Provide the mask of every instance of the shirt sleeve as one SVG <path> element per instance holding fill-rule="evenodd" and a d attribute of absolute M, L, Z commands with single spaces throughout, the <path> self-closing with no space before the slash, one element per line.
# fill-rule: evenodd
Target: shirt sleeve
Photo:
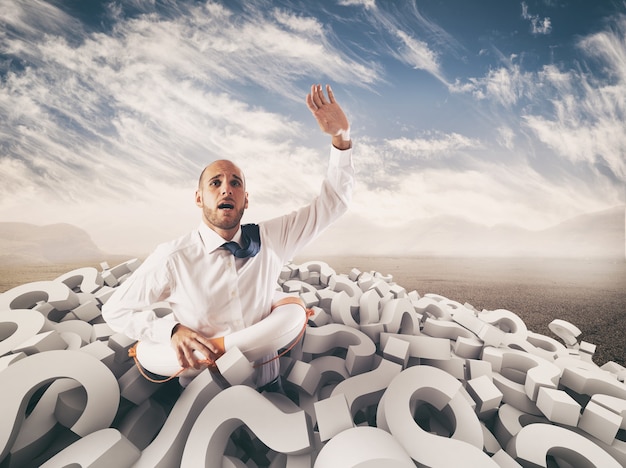
<path fill-rule="evenodd" d="M 172 329 L 177 323 L 172 314 L 159 318 L 152 308 L 154 304 L 165 299 L 173 286 L 170 272 L 166 259 L 161 259 L 156 251 L 127 279 L 117 287 L 115 292 L 102 307 L 102 316 L 113 330 L 136 340 L 148 340 L 160 343 L 170 343 Z"/>
<path fill-rule="evenodd" d="M 293 258 L 296 252 L 314 239 L 339 217 L 347 211 L 352 195 L 355 177 L 352 161 L 352 149 L 342 150 L 331 147 L 328 169 L 319 194 L 310 204 L 287 215 L 261 223 L 263 242 L 268 242 L 276 254 L 285 262 Z"/>

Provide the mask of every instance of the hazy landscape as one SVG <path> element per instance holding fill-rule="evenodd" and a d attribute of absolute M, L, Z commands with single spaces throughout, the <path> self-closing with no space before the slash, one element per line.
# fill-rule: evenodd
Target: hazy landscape
<path fill-rule="evenodd" d="M 625 260 L 625 213 L 624 205 L 573 217 L 541 230 L 530 230 L 514 225 L 485 226 L 479 220 L 445 216 L 436 216 L 408 222 L 401 226 L 390 226 L 349 213 L 335 224 L 322 236 L 304 250 L 306 256 L 330 255 L 342 256 L 348 247 L 351 256 L 370 256 L 373 246 L 377 256 L 392 257 L 471 257 L 475 258 L 508 257 L 574 258 L 579 259 L 595 258 Z M 162 233 L 158 241 L 143 240 L 141 247 L 129 248 L 127 243 L 116 244 L 115 249 L 103 249 L 86 230 L 72 224 L 62 223 L 42 226 L 29 223 L 0 222 L 0 265 L 13 265 L 69 263 L 108 257 L 112 254 L 127 256 L 145 256 L 155 248 L 156 244 L 171 239 Z M 351 233 L 353 226 L 361 226 L 357 240 Z M 187 228 L 181 225 L 179 235 L 196 227 L 195 222 Z"/>
<path fill-rule="evenodd" d="M 324 255 L 307 253 L 295 259 L 296 264 L 311 260 L 325 261 L 338 273 L 349 273 L 353 268 L 393 275 L 393 280 L 408 291 L 415 290 L 420 294 L 435 293 L 463 303 L 469 303 L 479 310 L 507 309 L 519 315 L 532 331 L 554 337 L 546 326 L 556 318 L 570 321 L 582 331 L 582 339 L 598 346 L 594 360 L 600 365 L 610 360 L 626 364 L 624 337 L 626 333 L 626 264 L 624 254 L 624 206 L 576 217 L 545 230 L 533 232 L 509 226 L 486 227 L 457 219 L 426 221 L 409 229 L 390 229 L 381 237 L 380 231 L 364 230 L 357 246 L 379 245 L 382 239 L 395 239 L 388 254 L 382 256 L 336 255 L 333 249 Z M 88 232 L 69 224 L 41 226 L 24 223 L 0 223 L 0 292 L 27 282 L 53 279 L 78 267 L 91 266 L 100 269 L 103 261 L 113 266 L 135 256 L 104 253 L 92 240 Z M 338 241 L 334 245 L 339 253 L 346 245 Z M 398 249 L 407 253 L 404 257 L 396 254 Z"/>

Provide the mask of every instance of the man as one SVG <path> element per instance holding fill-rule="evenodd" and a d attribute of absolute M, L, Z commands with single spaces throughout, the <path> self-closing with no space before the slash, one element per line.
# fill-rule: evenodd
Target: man
<path fill-rule="evenodd" d="M 308 205 L 293 213 L 255 225 L 241 226 L 240 221 L 248 203 L 244 174 L 234 163 L 224 160 L 214 161 L 202 171 L 195 197 L 196 204 L 202 211 L 202 221 L 197 229 L 179 239 L 160 245 L 132 275 L 116 291 L 103 307 L 102 315 L 113 329 L 135 339 L 172 344 L 181 367 L 199 367 L 193 352 L 197 350 L 209 360 L 215 360 L 218 351 L 207 338 L 226 335 L 257 323 L 269 313 L 278 278 L 284 264 L 293 258 L 294 254 L 347 210 L 354 180 L 348 120 L 327 84 L 327 98 L 321 85 L 313 85 L 305 101 L 322 131 L 332 136 L 329 167 L 319 195 Z M 273 360 L 257 370 L 256 383 L 259 388 L 270 388 L 278 379 L 278 360 Z M 174 313 L 160 319 L 151 309 L 151 304 L 166 300 Z M 241 248 L 234 255 L 223 246 L 230 241 L 237 242 Z"/>

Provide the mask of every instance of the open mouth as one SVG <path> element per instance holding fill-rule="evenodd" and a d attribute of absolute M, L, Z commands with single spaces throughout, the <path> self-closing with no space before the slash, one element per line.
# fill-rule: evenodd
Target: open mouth
<path fill-rule="evenodd" d="M 229 210 L 234 208 L 234 204 L 230 203 L 222 203 L 218 205 L 218 209 L 227 209 Z"/>

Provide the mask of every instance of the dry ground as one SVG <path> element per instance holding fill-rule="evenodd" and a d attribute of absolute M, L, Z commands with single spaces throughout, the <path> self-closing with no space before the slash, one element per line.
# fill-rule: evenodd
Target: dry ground
<path fill-rule="evenodd" d="M 416 258 L 384 258 L 380 257 L 338 258 L 330 257 L 325 261 L 339 273 L 349 273 L 354 266 L 362 271 L 374 271 L 393 275 L 394 281 L 409 291 L 416 290 L 422 295 L 426 293 L 436 293 L 461 303 L 469 303 L 479 310 L 507 309 L 517 314 L 526 324 L 529 330 L 555 338 L 548 328 L 548 323 L 557 318 L 571 322 L 581 330 L 583 340 L 597 345 L 594 361 L 600 365 L 612 360 L 626 366 L 626 261 L 586 260 L 520 259 Z"/>

